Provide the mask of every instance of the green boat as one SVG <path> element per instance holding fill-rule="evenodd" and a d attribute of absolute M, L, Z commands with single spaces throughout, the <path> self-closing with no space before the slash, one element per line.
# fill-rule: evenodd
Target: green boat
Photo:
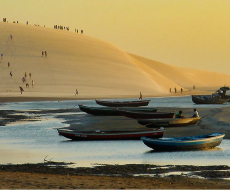
<path fill-rule="evenodd" d="M 120 116 L 119 112 L 117 108 L 115 107 L 91 107 L 82 105 L 78 105 L 81 111 L 85 112 L 89 114 L 95 115 L 106 116 Z M 120 110 L 129 111 L 133 111 L 150 112 L 156 112 L 157 110 L 156 108 L 152 107 L 123 107 L 118 109 L 120 109 Z"/>

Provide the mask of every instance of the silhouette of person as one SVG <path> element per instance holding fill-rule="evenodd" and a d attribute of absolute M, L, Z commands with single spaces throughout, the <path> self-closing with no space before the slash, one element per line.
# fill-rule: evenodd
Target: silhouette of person
<path fill-rule="evenodd" d="M 195 109 L 194 108 L 194 113 L 192 117 L 196 117 L 194 118 L 199 117 L 198 111 Z"/>
<path fill-rule="evenodd" d="M 140 95 L 139 100 L 142 100 L 142 93 L 140 91 Z"/>
<path fill-rule="evenodd" d="M 175 118 L 184 118 L 184 116 L 182 116 L 182 111 L 180 111 L 175 114 Z"/>
<path fill-rule="evenodd" d="M 19 86 L 21 94 L 23 94 L 21 93 L 25 90 L 20 86 Z"/>

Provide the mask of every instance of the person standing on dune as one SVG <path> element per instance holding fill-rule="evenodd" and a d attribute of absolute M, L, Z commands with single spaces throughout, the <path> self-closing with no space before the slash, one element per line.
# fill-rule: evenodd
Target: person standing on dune
<path fill-rule="evenodd" d="M 20 86 L 19 86 L 21 94 L 23 94 L 21 93 L 25 90 Z"/>
<path fill-rule="evenodd" d="M 140 95 L 139 100 L 142 100 L 142 93 L 140 91 Z"/>

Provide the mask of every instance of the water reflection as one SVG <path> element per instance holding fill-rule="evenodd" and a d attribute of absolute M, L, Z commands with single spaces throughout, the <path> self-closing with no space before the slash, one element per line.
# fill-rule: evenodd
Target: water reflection
<path fill-rule="evenodd" d="M 162 150 L 163 151 L 158 150 L 151 150 L 144 153 L 147 154 L 152 154 L 161 153 L 165 153 L 180 152 L 197 152 L 212 151 L 222 151 L 223 149 L 219 147 L 215 147 L 213 148 L 201 149 L 197 150 L 193 149 L 195 150 L 170 150 L 172 151 L 168 150 L 164 150 L 166 151 Z"/>
<path fill-rule="evenodd" d="M 229 156 L 230 158 L 230 140 L 224 139 L 219 147 L 212 149 L 191 151 L 163 152 L 155 151 L 149 148 L 140 140 L 118 141 L 90 141 L 84 142 L 72 141 L 58 135 L 57 128 L 68 126 L 72 121 L 77 125 L 84 123 L 90 123 L 93 118 L 76 109 L 78 104 L 97 106 L 94 100 L 77 100 L 75 101 L 63 101 L 31 102 L 9 103 L 0 104 L 0 110 L 26 110 L 25 116 L 35 116 L 40 119 L 36 121 L 22 121 L 0 127 L 1 131 L 0 136 L 0 147 L 4 157 L 0 157 L 1 163 L 25 163 L 42 162 L 45 156 L 49 155 L 55 161 L 75 162 L 79 166 L 90 166 L 94 163 L 101 164 L 152 164 L 163 165 L 167 164 L 192 165 L 230 165 Z M 218 107 L 229 106 L 230 104 L 222 105 L 196 105 L 191 101 L 191 97 L 185 97 L 157 98 L 152 98 L 149 106 L 162 107 Z M 56 109 L 62 109 L 67 112 L 52 111 Z M 99 120 L 101 118 L 92 117 Z"/>

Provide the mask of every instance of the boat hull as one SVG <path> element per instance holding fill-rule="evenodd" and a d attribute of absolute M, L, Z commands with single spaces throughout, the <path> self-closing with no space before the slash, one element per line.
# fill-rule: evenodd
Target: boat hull
<path fill-rule="evenodd" d="M 58 130 L 59 135 L 63 136 L 72 140 L 84 140 L 82 141 L 91 140 L 137 140 L 142 138 L 140 137 L 148 137 L 159 138 L 163 137 L 164 130 L 157 130 L 145 131 L 147 130 L 139 131 L 123 131 L 105 132 L 76 132 L 71 130 L 59 129 Z"/>
<path fill-rule="evenodd" d="M 200 117 L 196 117 L 198 118 L 170 118 L 154 119 L 138 119 L 138 123 L 142 125 L 144 125 L 149 128 L 151 128 L 159 126 L 164 127 L 177 127 L 182 126 L 193 125 L 197 123 L 200 119 Z"/>
<path fill-rule="evenodd" d="M 148 105 L 151 100 L 147 100 L 133 101 L 109 101 L 95 100 L 97 104 L 104 106 L 111 107 L 135 107 L 144 106 L 148 106 Z"/>
<path fill-rule="evenodd" d="M 225 99 L 217 98 L 218 99 L 211 98 L 211 95 L 192 95 L 192 101 L 196 104 L 223 104 L 229 101 L 229 99 Z"/>
<path fill-rule="evenodd" d="M 174 113 L 172 112 L 157 112 L 153 113 L 145 112 L 137 112 L 127 111 L 119 110 L 119 113 L 124 116 L 135 119 L 143 119 L 158 118 L 172 118 L 174 117 Z"/>
<path fill-rule="evenodd" d="M 218 132 L 218 136 L 212 136 L 213 134 L 208 135 L 204 135 L 189 137 L 177 138 L 168 138 L 168 140 L 164 140 L 164 138 L 160 139 L 149 138 L 143 137 L 142 140 L 145 145 L 157 151 L 165 151 L 184 150 L 191 150 L 202 149 L 213 148 L 220 145 L 224 136 L 226 135 L 219 133 Z"/>
<path fill-rule="evenodd" d="M 80 110 L 89 114 L 101 116 L 120 116 L 118 109 L 114 107 L 91 107 L 80 105 L 79 106 Z M 138 111 L 151 112 L 156 112 L 157 110 L 156 108 L 148 107 L 142 107 L 144 108 L 140 107 L 123 107 L 122 110 Z"/>

